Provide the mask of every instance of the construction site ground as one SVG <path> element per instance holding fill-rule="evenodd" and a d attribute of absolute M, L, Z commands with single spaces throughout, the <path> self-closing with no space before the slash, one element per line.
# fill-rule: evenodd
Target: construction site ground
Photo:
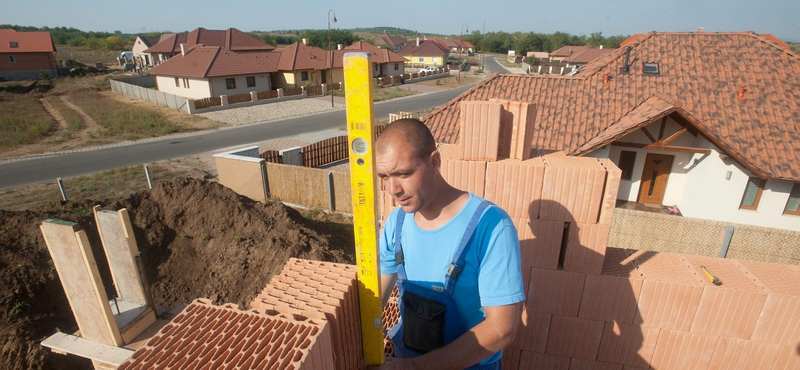
<path fill-rule="evenodd" d="M 130 209 L 136 237 L 156 305 L 169 308 L 173 303 L 189 303 L 195 298 L 206 297 L 217 303 L 232 302 L 245 307 L 267 284 L 271 276 L 278 273 L 290 257 L 354 264 L 352 222 L 348 217 L 316 211 L 299 212 L 276 202 L 259 203 L 240 196 L 215 182 L 186 177 L 156 184 L 154 189 L 123 198 L 62 203 L 55 201 L 46 206 L 24 211 L 0 211 L 0 246 L 0 268 L 2 275 L 0 292 L 0 369 L 91 369 L 91 362 L 76 357 L 53 354 L 38 343 L 56 331 L 72 333 L 78 329 L 39 228 L 44 219 L 55 218 L 77 222 L 88 232 L 92 246 L 101 246 L 91 209 L 97 203 L 105 209 Z M 107 268 L 97 257 L 106 287 L 113 287 Z M 94 250 L 95 256 L 102 256 L 102 250 Z"/>

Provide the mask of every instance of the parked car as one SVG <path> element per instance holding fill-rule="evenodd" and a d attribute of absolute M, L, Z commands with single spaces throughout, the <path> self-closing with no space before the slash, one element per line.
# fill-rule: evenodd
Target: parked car
<path fill-rule="evenodd" d="M 132 62 L 134 57 L 134 53 L 131 51 L 124 51 L 119 54 L 118 59 L 123 60 L 126 62 Z"/>
<path fill-rule="evenodd" d="M 426 67 L 425 67 L 419 70 L 418 72 L 424 72 L 426 73 L 437 72 L 440 70 L 436 67 L 430 66 Z"/>

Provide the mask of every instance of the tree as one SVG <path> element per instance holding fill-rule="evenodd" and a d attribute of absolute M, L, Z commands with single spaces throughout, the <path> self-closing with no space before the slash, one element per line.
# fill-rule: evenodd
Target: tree
<path fill-rule="evenodd" d="M 330 36 L 331 48 L 334 50 L 337 44 L 350 45 L 360 40 L 358 36 L 354 35 L 351 31 L 345 30 L 332 29 L 330 32 Z M 312 45 L 324 49 L 328 48 L 328 30 L 309 30 L 303 32 L 300 36 L 303 38 L 307 39 L 309 45 Z"/>

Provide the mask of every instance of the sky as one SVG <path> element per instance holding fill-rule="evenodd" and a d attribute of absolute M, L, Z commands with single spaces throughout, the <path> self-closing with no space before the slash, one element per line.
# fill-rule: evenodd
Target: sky
<path fill-rule="evenodd" d="M 145 0 L 123 1 L 72 0 L 56 6 L 53 0 L 13 1 L 9 0 L 0 5 L 0 24 L 13 24 L 29 26 L 72 27 L 87 31 L 120 31 L 133 34 L 166 31 L 180 32 L 202 27 L 209 29 L 236 28 L 243 31 L 297 29 L 327 29 L 328 10 L 334 9 L 338 22 L 331 24 L 332 28 L 348 29 L 366 27 L 395 27 L 413 30 L 423 34 L 458 35 L 462 32 L 484 31 L 527 32 L 552 33 L 558 31 L 579 35 L 601 32 L 604 36 L 627 35 L 652 31 L 695 31 L 702 26 L 707 32 L 742 31 L 752 30 L 758 33 L 770 33 L 786 41 L 800 42 L 800 0 L 672 0 L 662 1 L 640 0 L 600 0 L 536 1 L 477 0 L 386 2 L 301 0 L 288 1 L 256 0 Z M 396 9 L 390 7 L 382 8 L 380 4 L 398 4 Z"/>

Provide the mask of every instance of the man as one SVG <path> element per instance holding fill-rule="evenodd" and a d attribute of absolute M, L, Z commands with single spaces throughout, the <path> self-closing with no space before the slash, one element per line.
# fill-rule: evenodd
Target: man
<path fill-rule="evenodd" d="M 412 119 L 394 121 L 386 128 L 376 142 L 376 171 L 387 191 L 400 206 L 389 215 L 380 236 L 381 291 L 384 305 L 396 281 L 400 292 L 401 321 L 389 333 L 395 344 L 395 358 L 389 358 L 380 369 L 499 369 L 500 351 L 512 341 L 520 320 L 524 295 L 522 284 L 517 232 L 508 215 L 500 208 L 472 194 L 455 188 L 446 183 L 439 172 L 442 160 L 430 131 L 422 122 Z"/>

